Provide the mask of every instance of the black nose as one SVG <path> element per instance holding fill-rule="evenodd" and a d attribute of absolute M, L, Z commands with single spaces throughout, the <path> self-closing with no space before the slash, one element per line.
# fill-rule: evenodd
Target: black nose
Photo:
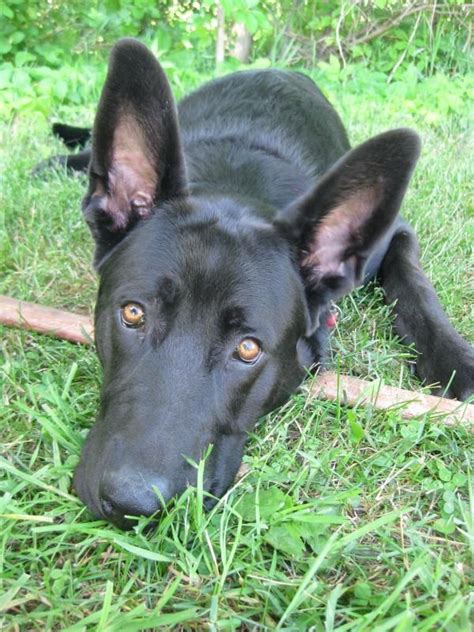
<path fill-rule="evenodd" d="M 128 522 L 125 520 L 125 516 L 149 516 L 157 512 L 172 496 L 172 487 L 169 481 L 159 476 L 146 475 L 139 472 L 131 471 L 126 468 L 122 468 L 115 472 L 110 472 L 103 477 L 99 489 L 99 497 L 101 509 L 105 518 L 121 525 L 127 526 Z"/>

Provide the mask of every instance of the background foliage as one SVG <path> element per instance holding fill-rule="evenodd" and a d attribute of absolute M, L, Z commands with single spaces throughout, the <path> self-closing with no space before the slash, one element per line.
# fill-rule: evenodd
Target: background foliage
<path fill-rule="evenodd" d="M 430 94 L 444 110 L 459 111 L 466 98 L 472 97 L 472 83 L 460 85 L 455 77 L 466 74 L 469 67 L 473 26 L 472 5 L 455 0 L 429 2 L 389 0 L 325 0 L 212 0 L 179 2 L 175 0 L 92 0 L 85 2 L 78 0 L 0 0 L 0 114 L 9 117 L 20 111 L 31 110 L 45 114 L 59 104 L 83 104 L 96 99 L 104 75 L 104 62 L 112 43 L 120 37 L 128 36 L 141 37 L 163 61 L 168 73 L 179 75 L 177 82 L 187 86 L 215 71 L 216 13 L 218 6 L 223 10 L 226 54 L 223 71 L 239 65 L 231 55 L 235 42 L 235 24 L 243 25 L 253 42 L 248 62 L 258 66 L 273 65 L 302 66 L 309 70 L 322 69 L 330 79 L 347 81 L 360 78 L 363 68 L 381 73 L 374 78 L 375 83 L 408 83 L 411 87 L 426 77 L 439 76 Z"/>

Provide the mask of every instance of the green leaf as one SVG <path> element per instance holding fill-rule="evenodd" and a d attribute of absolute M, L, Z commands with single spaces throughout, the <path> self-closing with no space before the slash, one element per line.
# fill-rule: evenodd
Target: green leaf
<path fill-rule="evenodd" d="M 450 515 L 454 513 L 454 508 L 455 510 L 454 503 L 451 501 L 447 501 L 449 502 L 445 502 L 443 506 L 443 513 Z"/>
<path fill-rule="evenodd" d="M 453 475 L 452 479 L 452 483 L 453 483 L 457 486 L 464 486 L 467 482 L 467 477 L 465 474 L 458 472 Z"/>
<path fill-rule="evenodd" d="M 372 589 L 371 584 L 365 582 L 361 582 L 356 584 L 354 588 L 354 594 L 357 598 L 365 603 L 368 603 L 370 598 L 372 594 Z"/>
<path fill-rule="evenodd" d="M 455 531 L 455 526 L 453 520 L 450 518 L 447 519 L 443 518 L 439 518 L 434 522 L 433 527 L 437 531 L 445 535 L 449 535 Z"/>
<path fill-rule="evenodd" d="M 9 19 L 13 19 L 15 16 L 14 12 L 5 4 L 4 3 L 0 3 L 0 14 Z"/>
<path fill-rule="evenodd" d="M 33 61 L 37 58 L 32 54 L 26 51 L 21 51 L 15 54 L 15 63 L 17 66 L 21 66 Z"/>
<path fill-rule="evenodd" d="M 300 523 L 292 523 L 300 537 L 305 543 L 311 547 L 312 551 L 316 553 L 322 550 L 328 539 L 326 526 L 320 525 Z"/>
<path fill-rule="evenodd" d="M 10 52 L 11 51 L 12 47 L 10 43 L 6 41 L 0 41 L 0 55 L 4 55 Z"/>
<path fill-rule="evenodd" d="M 61 79 L 55 83 L 54 92 L 55 96 L 60 100 L 64 100 L 67 94 L 68 90 L 68 85 L 66 81 Z"/>
<path fill-rule="evenodd" d="M 301 539 L 297 528 L 291 523 L 288 523 L 271 527 L 264 537 L 264 540 L 270 544 L 274 548 L 282 551 L 295 558 L 300 557 L 304 552 L 304 545 Z"/>
<path fill-rule="evenodd" d="M 266 520 L 271 517 L 277 512 L 287 507 L 291 506 L 291 499 L 283 493 L 280 489 L 274 487 L 267 490 L 261 490 L 257 493 L 250 494 L 244 497 L 237 507 L 237 510 L 245 521 L 255 521 L 257 516 L 257 510 L 261 519 Z"/>
<path fill-rule="evenodd" d="M 25 41 L 24 40 L 26 36 L 24 32 L 20 31 L 15 31 L 10 35 L 9 40 L 11 44 L 15 44 L 15 45 L 23 41 Z"/>
<path fill-rule="evenodd" d="M 365 434 L 362 426 L 358 422 L 356 417 L 356 413 L 354 410 L 350 410 L 347 415 L 348 420 L 350 428 L 350 439 L 352 443 L 357 444 L 363 439 Z"/>
<path fill-rule="evenodd" d="M 447 482 L 451 480 L 452 474 L 450 470 L 443 465 L 439 465 L 438 468 L 438 475 L 440 479 L 444 482 Z"/>

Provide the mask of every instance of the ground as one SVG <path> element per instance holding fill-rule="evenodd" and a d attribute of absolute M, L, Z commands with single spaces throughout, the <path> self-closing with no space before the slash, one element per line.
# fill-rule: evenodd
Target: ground
<path fill-rule="evenodd" d="M 133 532 L 122 533 L 104 522 L 93 520 L 69 488 L 83 438 L 95 418 L 101 373 L 93 350 L 30 333 L 4 329 L 4 382 L 1 433 L 0 625 L 6 630 L 142 630 L 149 629 L 272 630 L 445 630 L 464 632 L 469 629 L 470 548 L 473 541 L 472 436 L 463 428 L 448 428 L 426 417 L 405 423 L 397 411 L 383 413 L 361 407 L 350 409 L 335 403 L 308 400 L 303 388 L 288 404 L 260 422 L 248 444 L 245 459 L 246 473 L 211 513 L 202 513 L 202 491 L 190 489 L 150 533 L 144 519 Z M 411 95 L 381 86 L 368 98 L 364 88 L 334 83 L 325 86 L 348 126 L 353 143 L 391 127 L 415 127 L 423 138 L 423 153 L 402 210 L 420 235 L 424 266 L 456 328 L 469 340 L 474 338 L 473 297 L 473 194 L 472 137 L 466 116 L 419 105 L 431 87 L 420 83 Z M 97 283 L 91 266 L 92 244 L 79 210 L 85 179 L 53 173 L 45 180 L 31 178 L 30 170 L 38 161 L 60 150 L 44 117 L 25 112 L 0 128 L 1 204 L 3 215 L 1 293 L 82 313 L 92 311 Z M 409 366 L 415 354 L 396 338 L 390 326 L 392 317 L 379 288 L 369 286 L 343 301 L 332 341 L 332 369 L 406 388 L 422 388 Z M 87 125 L 94 108 L 58 107 L 50 116 Z"/>

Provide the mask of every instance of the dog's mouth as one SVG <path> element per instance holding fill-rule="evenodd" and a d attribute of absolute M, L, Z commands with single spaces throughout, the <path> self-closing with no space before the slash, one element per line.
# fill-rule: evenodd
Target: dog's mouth
<path fill-rule="evenodd" d="M 181 444 L 175 446 L 173 452 L 164 453 L 160 460 L 155 452 L 147 449 L 149 445 L 131 444 L 129 436 L 116 434 L 105 440 L 101 430 L 105 427 L 101 419 L 92 428 L 83 447 L 80 461 L 74 474 L 73 489 L 95 517 L 108 521 L 121 529 L 128 529 L 136 525 L 139 517 L 148 517 L 156 524 L 167 511 L 179 510 L 181 496 L 187 492 L 189 487 L 196 487 L 200 478 L 199 469 L 203 467 L 202 489 L 196 494 L 203 497 L 203 506 L 206 511 L 212 510 L 238 477 L 245 443 L 247 437 L 246 433 L 221 435 L 206 447 L 198 446 L 202 461 L 196 470 L 197 459 L 190 460 L 175 457 L 175 453 L 182 454 Z"/>
<path fill-rule="evenodd" d="M 169 500 L 165 507 L 158 508 L 153 514 L 147 515 L 121 515 L 114 512 L 112 508 L 106 506 L 108 501 L 95 502 L 90 494 L 87 497 L 76 489 L 76 492 L 95 518 L 107 521 L 120 529 L 125 531 L 133 529 L 141 518 L 149 518 L 145 528 L 148 532 L 157 528 L 164 514 L 173 510 L 179 497 L 175 496 Z M 220 485 L 216 484 L 215 488 L 205 492 L 203 503 L 204 511 L 209 512 L 215 507 L 226 490 L 222 489 Z"/>
<path fill-rule="evenodd" d="M 146 529 L 152 529 L 157 527 L 164 512 L 172 511 L 179 497 L 179 492 L 167 500 L 164 506 L 160 506 L 150 513 L 124 514 L 114 508 L 111 502 L 106 498 L 100 498 L 99 493 L 95 494 L 91 490 L 87 479 L 78 468 L 75 474 L 72 486 L 76 493 L 94 517 L 111 523 L 122 530 L 129 530 L 136 526 L 138 521 L 142 517 L 151 518 Z M 229 483 L 214 476 L 209 485 L 204 488 L 203 508 L 208 512 L 212 510 L 229 488 L 239 477 L 239 471 Z"/>

